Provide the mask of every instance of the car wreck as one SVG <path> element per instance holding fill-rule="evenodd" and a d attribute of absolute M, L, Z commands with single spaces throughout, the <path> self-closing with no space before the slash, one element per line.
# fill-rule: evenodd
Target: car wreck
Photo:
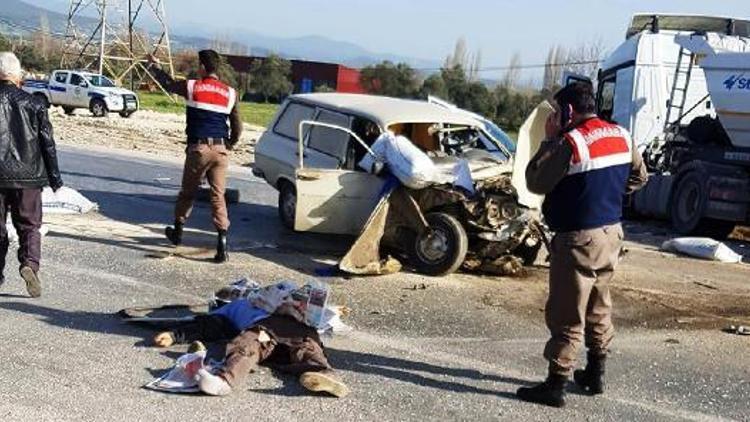
<path fill-rule="evenodd" d="M 419 272 L 430 275 L 445 275 L 460 269 L 507 275 L 522 273 L 522 265 L 533 263 L 546 238 L 535 200 L 521 200 L 516 181 L 523 172 L 512 152 L 490 134 L 481 122 L 467 112 L 424 102 L 363 95 L 311 94 L 290 97 L 258 144 L 254 172 L 280 190 L 279 213 L 282 223 L 297 231 L 359 235 L 339 266 L 341 270 L 355 274 L 383 274 L 401 270 L 400 257 Z M 293 145 L 290 129 L 294 125 L 296 134 Z"/>

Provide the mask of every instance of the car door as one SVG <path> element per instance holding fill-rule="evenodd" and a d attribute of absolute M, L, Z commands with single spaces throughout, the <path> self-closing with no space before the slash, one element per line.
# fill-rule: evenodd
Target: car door
<path fill-rule="evenodd" d="M 49 81 L 48 85 L 51 103 L 54 104 L 63 104 L 66 102 L 66 98 L 68 87 L 67 85 L 69 74 L 68 72 L 64 72 L 58 71 L 53 74 Z"/>
<path fill-rule="evenodd" d="M 329 166 L 332 162 L 344 163 L 350 142 L 357 142 L 372 154 L 370 148 L 356 135 L 350 129 L 328 123 L 317 121 L 305 121 L 300 125 L 311 127 L 306 139 L 299 137 L 298 146 L 302 152 L 296 173 L 295 182 L 297 195 L 295 219 L 295 230 L 325 233 L 359 235 L 384 191 L 385 179 L 362 171 L 343 169 Z M 315 154 L 329 155 L 325 159 Z M 318 148 L 325 148 L 325 152 L 319 151 Z"/>
<path fill-rule="evenodd" d="M 78 107 L 89 107 L 89 102 L 88 92 L 89 85 L 87 81 L 80 75 L 72 72 L 68 85 L 69 99 L 70 105 Z"/>

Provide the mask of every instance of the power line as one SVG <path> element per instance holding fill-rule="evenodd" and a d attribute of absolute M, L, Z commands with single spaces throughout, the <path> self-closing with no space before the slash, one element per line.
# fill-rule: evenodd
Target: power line
<path fill-rule="evenodd" d="M 498 71 L 514 69 L 533 69 L 551 67 L 562 67 L 574 65 L 598 64 L 604 60 L 589 60 L 587 61 L 576 61 L 557 63 L 536 64 L 512 66 L 492 66 L 476 69 L 477 72 L 494 71 Z M 443 69 L 443 67 L 439 67 L 435 68 L 414 68 L 418 71 L 439 71 Z"/>

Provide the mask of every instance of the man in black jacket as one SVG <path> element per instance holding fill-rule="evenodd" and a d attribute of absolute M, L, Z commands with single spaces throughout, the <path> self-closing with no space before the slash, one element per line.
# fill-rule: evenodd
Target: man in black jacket
<path fill-rule="evenodd" d="M 42 205 L 41 196 L 42 188 L 49 184 L 55 191 L 62 186 L 52 129 L 45 105 L 20 89 L 22 72 L 19 60 L 12 52 L 0 52 L 0 285 L 4 282 L 3 272 L 9 243 L 5 222 L 10 210 L 13 224 L 19 236 L 18 258 L 20 263 L 20 273 L 31 297 L 39 297 L 41 293 L 41 284 L 37 274 L 41 255 L 41 235 L 39 231 L 42 220 Z"/>

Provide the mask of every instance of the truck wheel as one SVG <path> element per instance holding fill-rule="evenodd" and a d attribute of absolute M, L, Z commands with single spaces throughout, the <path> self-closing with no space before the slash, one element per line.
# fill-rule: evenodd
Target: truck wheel
<path fill-rule="evenodd" d="M 74 107 L 62 106 L 63 110 L 66 115 L 73 115 L 75 111 L 75 109 Z"/>
<path fill-rule="evenodd" d="M 284 181 L 279 184 L 278 211 L 279 217 L 283 225 L 289 229 L 294 230 L 296 214 L 296 208 L 297 196 L 295 187 L 289 182 Z"/>
<path fill-rule="evenodd" d="M 103 100 L 98 98 L 95 98 L 91 100 L 90 106 L 90 110 L 94 117 L 106 117 L 108 112 L 106 104 Z"/>
<path fill-rule="evenodd" d="M 443 213 L 432 213 L 425 216 L 430 228 L 414 239 L 412 256 L 417 271 L 426 275 L 437 276 L 447 275 L 456 271 L 462 264 L 465 259 L 468 248 L 468 237 L 465 230 L 459 221 L 451 215 Z"/>
<path fill-rule="evenodd" d="M 674 229 L 681 234 L 696 234 L 701 225 L 708 198 L 708 192 L 706 184 L 707 177 L 704 173 L 696 171 L 692 171 L 681 178 L 672 197 L 670 211 L 671 222 Z"/>
<path fill-rule="evenodd" d="M 40 103 L 44 105 L 45 108 L 50 108 L 50 104 L 46 96 L 46 95 L 39 93 L 35 93 L 34 96 Z"/>

